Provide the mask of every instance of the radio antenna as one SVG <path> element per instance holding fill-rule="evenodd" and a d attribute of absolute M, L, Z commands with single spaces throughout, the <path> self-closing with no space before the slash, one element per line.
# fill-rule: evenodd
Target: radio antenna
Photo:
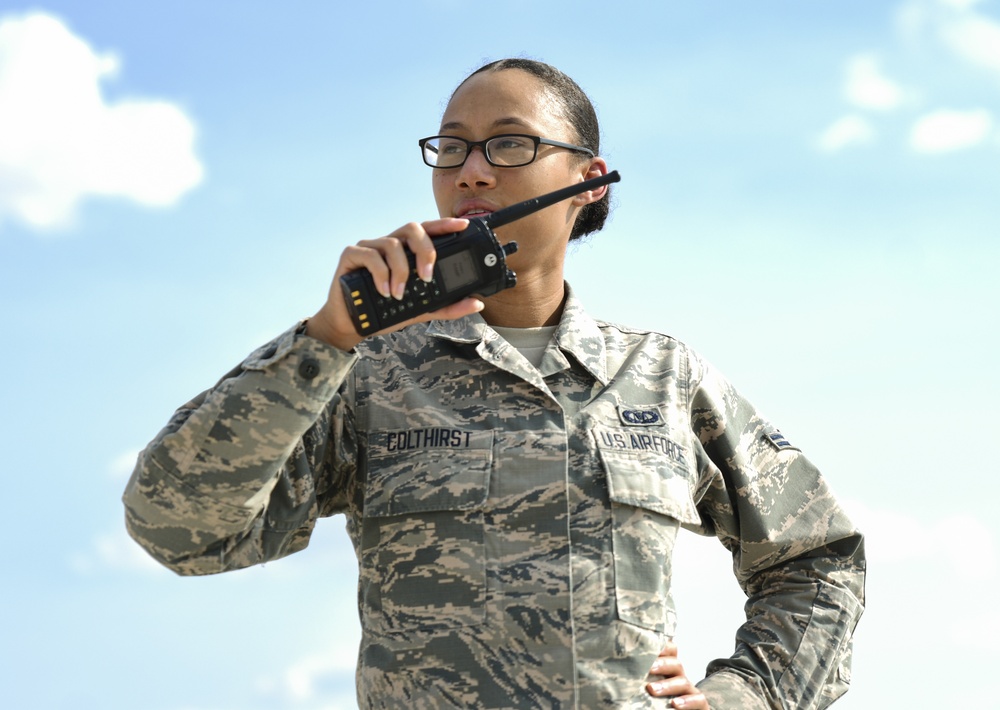
<path fill-rule="evenodd" d="M 502 226 L 580 193 L 612 183 L 619 182 L 621 178 L 617 170 L 603 175 L 565 188 L 500 209 L 481 218 L 487 227 L 493 228 Z"/>

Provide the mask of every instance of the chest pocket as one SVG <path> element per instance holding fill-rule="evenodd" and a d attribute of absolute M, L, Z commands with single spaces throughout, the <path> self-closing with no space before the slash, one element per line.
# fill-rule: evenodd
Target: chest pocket
<path fill-rule="evenodd" d="M 670 589 L 672 553 L 680 523 L 695 523 L 699 518 L 691 493 L 689 474 L 683 462 L 683 452 L 669 451 L 660 447 L 640 448 L 620 448 L 606 444 L 620 438 L 607 438 L 612 434 L 621 435 L 620 430 L 595 431 L 602 463 L 606 476 L 611 507 L 616 599 L 619 617 L 622 621 L 670 635 L 674 633 L 675 617 Z"/>
<path fill-rule="evenodd" d="M 452 438 L 426 439 L 439 445 L 432 446 L 414 445 L 414 439 L 406 439 L 407 447 L 393 442 L 393 433 L 372 433 L 370 443 L 365 498 L 361 582 L 363 612 L 368 628 L 389 632 L 417 629 L 434 630 L 482 624 L 485 612 L 486 576 L 484 513 L 492 464 L 493 431 L 457 433 Z"/>

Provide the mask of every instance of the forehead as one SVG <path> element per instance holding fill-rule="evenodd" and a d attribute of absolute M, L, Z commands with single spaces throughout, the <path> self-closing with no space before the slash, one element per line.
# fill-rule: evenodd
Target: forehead
<path fill-rule="evenodd" d="M 499 129 L 510 130 L 528 129 L 548 134 L 557 133 L 561 136 L 565 131 L 565 120 L 559 102 L 548 87 L 537 77 L 518 69 L 510 69 L 497 72 L 484 72 L 471 77 L 457 89 L 448 105 L 442 118 L 441 129 L 477 133 Z"/>

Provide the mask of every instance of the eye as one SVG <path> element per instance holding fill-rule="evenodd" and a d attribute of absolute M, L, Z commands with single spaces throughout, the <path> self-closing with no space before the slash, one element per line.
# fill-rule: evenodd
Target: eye
<path fill-rule="evenodd" d="M 466 150 L 466 144 L 458 140 L 444 138 L 440 140 L 439 149 L 440 154 L 445 155 L 463 154 Z"/>
<path fill-rule="evenodd" d="M 531 145 L 531 141 L 521 136 L 511 135 L 495 137 L 491 142 L 491 147 L 497 150 L 521 150 Z"/>

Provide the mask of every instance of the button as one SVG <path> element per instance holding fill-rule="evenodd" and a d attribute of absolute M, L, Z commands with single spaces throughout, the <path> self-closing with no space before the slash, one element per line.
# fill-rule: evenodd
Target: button
<path fill-rule="evenodd" d="M 299 364 L 298 372 L 300 376 L 307 380 L 313 380 L 320 372 L 320 364 L 315 358 L 307 357 Z"/>

